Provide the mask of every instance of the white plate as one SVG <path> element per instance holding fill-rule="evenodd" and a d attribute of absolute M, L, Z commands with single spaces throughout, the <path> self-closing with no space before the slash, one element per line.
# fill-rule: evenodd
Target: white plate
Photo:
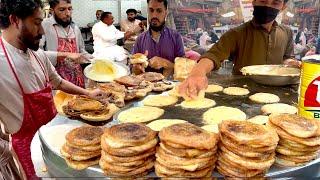
<path fill-rule="evenodd" d="M 117 73 L 115 77 L 111 79 L 110 80 L 110 76 L 105 76 L 101 75 L 99 78 L 95 77 L 92 77 L 92 75 L 90 73 L 92 69 L 92 64 L 88 65 L 84 70 L 84 74 L 87 78 L 97 82 L 109 82 L 113 81 L 113 79 L 119 78 L 123 76 L 129 75 L 130 74 L 130 70 L 129 69 L 126 65 L 119 63 L 114 63 L 116 70 Z"/>

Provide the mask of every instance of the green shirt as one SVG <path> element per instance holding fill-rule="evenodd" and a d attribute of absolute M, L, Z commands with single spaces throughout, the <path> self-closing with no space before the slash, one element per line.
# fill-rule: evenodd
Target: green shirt
<path fill-rule="evenodd" d="M 283 61 L 289 58 L 293 57 L 293 36 L 292 32 L 290 28 L 284 25 L 279 25 L 275 22 L 270 33 L 261 26 L 256 24 L 252 20 L 240 26 L 230 30 L 224 34 L 218 42 L 206 53 L 201 58 L 208 58 L 214 61 L 215 66 L 215 70 L 219 69 L 221 65 L 221 62 L 231 57 L 233 61 L 234 65 L 233 74 L 240 74 L 240 68 L 251 65 L 274 64 L 283 64 Z"/>

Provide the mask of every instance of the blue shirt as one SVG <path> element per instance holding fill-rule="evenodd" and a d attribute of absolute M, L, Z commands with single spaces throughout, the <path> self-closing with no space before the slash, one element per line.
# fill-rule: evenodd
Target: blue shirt
<path fill-rule="evenodd" d="M 163 27 L 165 28 L 161 31 L 161 35 L 158 43 L 152 38 L 150 29 L 147 31 L 141 34 L 137 39 L 133 49 L 133 54 L 140 53 L 145 53 L 146 49 L 149 52 L 148 57 L 150 59 L 156 56 L 167 59 L 168 60 L 174 63 L 175 58 L 178 57 L 183 57 L 185 56 L 184 47 L 181 35 L 177 32 L 174 30 L 167 27 Z"/>

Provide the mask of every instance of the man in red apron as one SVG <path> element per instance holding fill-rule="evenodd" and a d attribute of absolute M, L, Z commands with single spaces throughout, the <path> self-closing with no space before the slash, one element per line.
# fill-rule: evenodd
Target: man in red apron
<path fill-rule="evenodd" d="M 0 87 L 1 91 L 0 98 L 0 119 L 5 131 L 11 135 L 11 143 L 14 156 L 19 163 L 24 179 L 37 179 L 37 178 L 31 158 L 30 145 L 36 131 L 55 117 L 57 113 L 53 100 L 52 93 L 52 87 L 59 89 L 68 93 L 86 95 L 96 99 L 104 94 L 99 90 L 89 91 L 81 88 L 61 78 L 56 72 L 43 51 L 39 50 L 39 42 L 44 32 L 40 22 L 43 20 L 41 9 L 42 5 L 40 0 L 1 0 L 0 9 L 1 15 L 0 26 L 3 31 L 0 40 Z"/>
<path fill-rule="evenodd" d="M 72 9 L 71 0 L 50 0 L 49 3 L 53 13 L 53 16 L 49 18 L 44 20 L 42 24 L 45 32 L 45 34 L 41 41 L 41 45 L 48 53 L 52 55 L 50 58 L 56 68 L 57 72 L 65 79 L 80 87 L 84 87 L 84 78 L 83 71 L 79 63 L 85 60 L 92 58 L 92 56 L 86 52 L 80 29 L 72 22 Z"/>

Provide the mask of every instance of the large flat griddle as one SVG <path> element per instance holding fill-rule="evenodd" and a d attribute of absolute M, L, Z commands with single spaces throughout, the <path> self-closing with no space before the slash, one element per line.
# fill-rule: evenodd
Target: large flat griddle
<path fill-rule="evenodd" d="M 243 76 L 224 75 L 212 74 L 209 79 L 209 84 L 217 84 L 223 86 L 224 88 L 233 86 L 240 87 L 244 87 L 250 90 L 250 94 L 245 96 L 233 96 L 227 95 L 222 92 L 214 93 L 206 93 L 206 98 L 212 99 L 216 101 L 217 105 L 215 106 L 225 106 L 237 108 L 241 110 L 247 114 L 247 119 L 262 114 L 260 109 L 265 104 L 260 104 L 252 102 L 249 98 L 249 96 L 259 92 L 272 93 L 277 95 L 281 98 L 280 102 L 292 105 L 296 105 L 298 97 L 298 86 L 296 85 L 281 87 L 264 86 L 254 82 L 248 78 Z M 158 119 L 180 119 L 185 120 L 196 125 L 201 126 L 205 125 L 202 119 L 202 115 L 209 109 L 185 109 L 178 105 L 184 100 L 180 98 L 176 105 L 161 108 L 166 112 Z M 130 103 L 113 117 L 116 122 L 118 114 L 127 109 L 131 107 L 138 106 L 142 106 L 141 100 Z"/>
<path fill-rule="evenodd" d="M 70 124 L 76 126 L 83 124 L 83 122 L 75 120 L 70 120 L 67 118 L 59 115 L 50 123 L 41 129 L 39 134 L 41 142 L 41 148 L 43 153 L 43 157 L 48 167 L 48 170 L 51 176 L 56 177 L 79 177 L 83 178 L 90 177 L 90 179 L 101 179 L 101 177 L 105 177 L 98 165 L 82 171 L 77 171 L 68 167 L 62 157 L 51 149 L 43 134 L 47 132 L 46 129 L 59 124 Z M 283 87 L 278 87 L 264 86 L 255 83 L 249 79 L 243 76 L 222 75 L 216 74 L 211 74 L 209 80 L 210 84 L 218 84 L 224 87 L 234 86 L 241 87 L 246 86 L 250 91 L 250 95 L 259 92 L 264 92 L 273 93 L 279 96 L 282 103 L 293 104 L 297 104 L 298 94 L 298 85 Z M 277 178 L 281 177 L 285 178 L 290 177 L 301 177 L 309 179 L 316 177 L 320 177 L 320 158 L 313 161 L 306 165 L 292 168 L 286 168 L 273 165 L 267 175 L 267 177 Z M 206 95 L 207 98 L 213 99 L 217 102 L 217 106 L 224 106 L 237 107 L 246 113 L 249 118 L 261 114 L 260 109 L 262 105 L 254 103 L 249 100 L 249 96 L 238 97 L 225 95 L 221 92 Z M 197 110 L 184 109 L 178 106 L 165 107 L 165 114 L 159 118 L 176 119 L 183 119 L 199 126 L 203 126 L 202 115 L 207 109 Z M 128 103 L 121 111 L 123 111 L 134 106 L 141 106 L 141 100 L 137 100 Z M 112 126 L 118 123 L 116 114 L 113 120 L 108 122 L 95 124 L 96 125 Z M 216 172 L 212 175 L 215 177 L 222 177 Z M 147 177 L 155 177 L 155 173 L 150 173 Z M 182 101 L 180 100 L 178 104 Z"/>

